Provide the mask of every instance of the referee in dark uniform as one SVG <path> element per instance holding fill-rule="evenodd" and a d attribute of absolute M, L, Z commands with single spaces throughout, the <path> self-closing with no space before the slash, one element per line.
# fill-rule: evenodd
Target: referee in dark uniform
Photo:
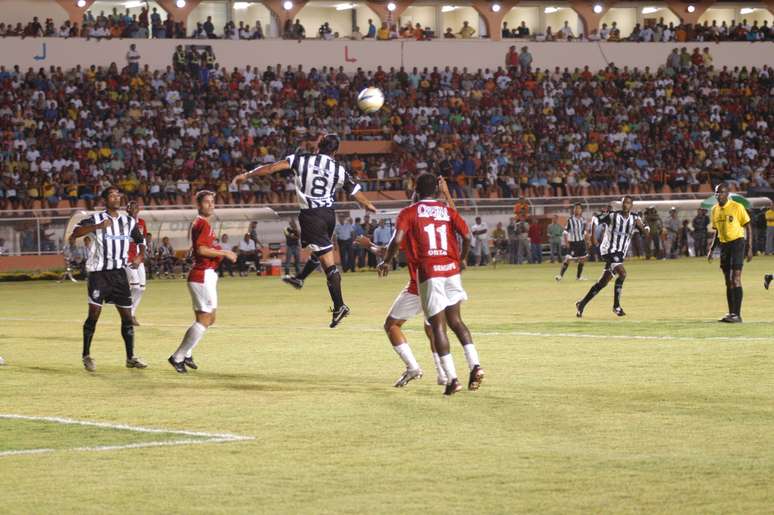
<path fill-rule="evenodd" d="M 88 250 L 88 256 L 86 266 L 88 272 L 87 291 L 89 312 L 83 327 L 83 348 L 82 359 L 84 367 L 91 372 L 96 370 L 95 363 L 90 354 L 91 343 L 102 308 L 103 303 L 115 304 L 121 318 L 121 334 L 125 344 L 127 368 L 146 368 L 147 364 L 134 355 L 134 331 L 131 312 L 132 302 L 130 289 L 125 270 L 128 260 L 130 242 L 140 245 L 140 250 L 128 266 L 137 267 L 144 252 L 144 237 L 135 219 L 126 214 L 118 214 L 122 195 L 118 187 L 110 186 L 101 193 L 106 207 L 105 211 L 95 214 L 80 221 L 72 233 L 72 237 L 77 238 L 93 233 L 93 242 Z"/>
<path fill-rule="evenodd" d="M 715 233 L 708 255 L 708 262 L 712 261 L 714 252 L 719 243 L 721 252 L 721 261 L 720 265 L 725 279 L 728 313 L 718 322 L 731 323 L 742 323 L 741 310 L 743 294 L 741 279 L 744 260 L 751 261 L 753 256 L 752 245 L 753 237 L 749 214 L 741 204 L 729 198 L 729 189 L 726 184 L 722 183 L 715 188 L 715 196 L 718 202 L 711 210 L 711 223 Z"/>

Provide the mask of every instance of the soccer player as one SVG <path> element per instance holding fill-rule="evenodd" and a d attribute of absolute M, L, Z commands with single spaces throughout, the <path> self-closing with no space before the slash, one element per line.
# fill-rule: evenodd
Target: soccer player
<path fill-rule="evenodd" d="M 588 229 L 588 225 L 583 215 L 583 206 L 579 203 L 575 203 L 573 213 L 568 220 L 564 231 L 565 239 L 569 245 L 570 253 L 565 256 L 561 267 L 560 274 L 555 277 L 556 282 L 561 281 L 568 267 L 571 260 L 578 260 L 576 279 L 581 281 L 583 278 L 582 273 L 585 262 L 588 256 L 587 247 Z"/>
<path fill-rule="evenodd" d="M 146 271 L 144 263 L 144 256 L 145 252 L 140 252 L 137 244 L 130 242 L 128 256 L 130 261 L 134 261 L 137 256 L 139 259 L 139 263 L 136 267 L 126 266 L 126 272 L 130 287 L 132 302 L 131 315 L 132 313 L 132 322 L 135 327 L 140 325 L 136 318 L 136 312 L 146 287 Z M 143 236 L 143 241 L 147 236 L 147 228 L 144 220 L 138 216 L 140 211 L 139 203 L 133 200 L 128 203 L 126 211 L 135 221 Z"/>
<path fill-rule="evenodd" d="M 187 330 L 177 350 L 167 359 L 178 373 L 187 373 L 188 368 L 196 370 L 198 366 L 192 356 L 192 352 L 204 335 L 208 327 L 216 321 L 218 266 L 223 257 L 235 263 L 238 257 L 231 250 L 223 250 L 215 243 L 216 237 L 209 220 L 215 210 L 215 192 L 203 190 L 196 193 L 198 215 L 192 225 L 190 232 L 193 260 L 193 265 L 188 275 L 188 289 L 192 299 L 195 321 Z"/>
<path fill-rule="evenodd" d="M 710 218 L 715 233 L 707 257 L 709 262 L 712 262 L 714 250 L 720 244 L 721 256 L 720 266 L 725 280 L 727 301 L 729 312 L 718 322 L 729 323 L 742 323 L 741 310 L 743 294 L 741 279 L 743 265 L 745 256 L 748 262 L 752 260 L 753 255 L 752 246 L 752 226 L 749 215 L 743 205 L 729 198 L 729 188 L 724 182 L 715 187 L 715 196 L 718 202 L 712 209 Z"/>
<path fill-rule="evenodd" d="M 402 325 L 409 319 L 423 312 L 416 280 L 416 267 L 409 264 L 409 282 L 394 300 L 383 326 L 393 348 L 406 365 L 406 369 L 395 383 L 394 387 L 404 387 L 412 380 L 422 378 L 423 372 L 415 358 L 405 335 L 402 330 Z M 446 385 L 447 378 L 434 345 L 431 327 L 425 319 L 424 324 L 425 332 L 430 343 L 431 350 L 437 374 L 438 385 Z M 366 249 L 382 258 L 387 250 L 387 246 L 374 245 L 366 235 L 360 235 L 356 242 L 361 247 Z M 455 207 L 444 178 L 439 176 L 438 181 L 439 189 L 442 194 L 447 205 L 451 208 Z M 480 377 L 483 378 L 483 370 Z"/>
<path fill-rule="evenodd" d="M 310 247 L 312 254 L 300 274 L 293 276 L 283 276 L 282 281 L 300 290 L 303 286 L 304 280 L 322 264 L 326 276 L 330 296 L 333 302 L 331 328 L 336 327 L 351 310 L 344 302 L 341 287 L 341 277 L 334 260 L 332 237 L 336 223 L 334 205 L 337 190 L 342 189 L 367 211 L 376 212 L 376 209 L 361 190 L 348 171 L 333 159 L 339 148 L 339 138 L 334 134 L 326 134 L 317 139 L 315 153 L 300 151 L 272 164 L 258 167 L 235 177 L 234 183 L 238 185 L 251 177 L 261 177 L 288 170 L 293 172 L 297 199 L 300 207 L 299 220 L 302 247 Z"/>
<path fill-rule="evenodd" d="M 140 254 L 145 250 L 143 236 L 133 217 L 119 214 L 119 209 L 122 197 L 121 191 L 116 186 L 109 186 L 101 193 L 106 207 L 105 211 L 95 214 L 80 221 L 73 231 L 72 236 L 79 238 L 88 234 L 94 234 L 94 240 L 89 250 L 86 268 L 88 272 L 87 290 L 89 311 L 83 326 L 83 340 L 82 361 L 86 370 L 92 372 L 96 370 L 95 362 L 90 354 L 91 344 L 101 312 L 103 303 L 115 304 L 121 318 L 121 334 L 124 341 L 126 356 L 126 367 L 142 369 L 148 366 L 140 358 L 134 355 L 134 329 L 131 312 L 132 304 L 130 288 L 125 269 L 127 265 L 137 267 L 140 261 L 138 256 L 130 263 L 128 258 L 129 242 L 132 241 L 140 246 Z"/>
<path fill-rule="evenodd" d="M 629 247 L 633 232 L 637 229 L 644 233 L 649 232 L 649 228 L 643 224 L 640 216 L 631 212 L 633 201 L 632 197 L 626 195 L 622 201 L 622 209 L 618 211 L 611 211 L 606 214 L 599 215 L 598 222 L 606 226 L 600 250 L 601 256 L 605 263 L 605 267 L 602 276 L 590 289 L 584 298 L 576 302 L 576 317 L 581 318 L 586 306 L 609 282 L 617 274 L 614 290 L 613 312 L 620 317 L 626 315 L 620 304 L 620 299 L 624 282 L 627 276 L 623 263 Z"/>
<path fill-rule="evenodd" d="M 447 377 L 444 395 L 452 395 L 461 389 L 450 350 L 446 327 L 450 326 L 463 346 L 470 370 L 469 379 L 469 390 L 478 389 L 484 376 L 470 332 L 462 320 L 460 312 L 460 302 L 468 297 L 462 286 L 460 272 L 471 246 L 471 232 L 462 217 L 453 209 L 434 199 L 438 189 L 436 178 L 430 174 L 422 174 L 416 180 L 416 193 L 419 200 L 399 213 L 396 226 L 396 232 L 388 246 L 384 259 L 377 267 L 380 276 L 386 276 L 403 242 L 409 265 L 415 269 L 423 312 L 432 327 L 433 339 L 443 369 Z M 457 234 L 462 238 L 462 251 L 458 251 Z"/>

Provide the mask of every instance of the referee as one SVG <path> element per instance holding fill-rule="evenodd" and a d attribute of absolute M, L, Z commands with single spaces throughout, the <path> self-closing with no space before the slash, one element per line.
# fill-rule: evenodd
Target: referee
<path fill-rule="evenodd" d="M 708 262 L 712 261 L 715 248 L 720 244 L 721 254 L 721 269 L 725 279 L 728 314 L 718 321 L 726 323 L 741 323 L 741 308 L 743 293 L 741 278 L 744 259 L 751 261 L 753 256 L 752 247 L 752 229 L 749 216 L 744 206 L 730 199 L 728 186 L 722 182 L 715 189 L 715 194 L 718 204 L 713 207 L 711 214 L 711 223 L 715 233 L 708 255 Z"/>
<path fill-rule="evenodd" d="M 88 301 L 88 316 L 83 326 L 83 346 L 82 361 L 86 370 L 93 373 L 96 369 L 95 363 L 90 354 L 91 343 L 102 308 L 103 303 L 115 304 L 121 317 L 121 334 L 125 344 L 127 368 L 146 368 L 147 364 L 134 355 L 134 328 L 132 322 L 132 299 L 125 269 L 127 264 L 135 269 L 141 262 L 145 244 L 143 235 L 135 219 L 126 214 L 119 214 L 122 192 L 113 185 L 103 190 L 102 195 L 106 207 L 105 211 L 95 214 L 80 221 L 72 233 L 72 237 L 78 238 L 94 232 L 94 240 L 90 248 L 86 266 L 88 273 L 87 291 Z M 141 247 L 135 256 L 129 263 L 128 254 L 131 241 Z"/>

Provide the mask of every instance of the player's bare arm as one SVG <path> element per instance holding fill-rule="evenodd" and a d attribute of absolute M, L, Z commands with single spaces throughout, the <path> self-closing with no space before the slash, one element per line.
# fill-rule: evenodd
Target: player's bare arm
<path fill-rule="evenodd" d="M 232 182 L 233 184 L 238 186 L 243 182 L 252 177 L 262 177 L 290 169 L 290 163 L 284 159 L 274 163 L 257 167 L 251 170 L 235 176 Z"/>
<path fill-rule="evenodd" d="M 372 253 L 378 257 L 384 257 L 387 247 L 385 246 L 375 245 L 366 235 L 360 235 L 355 240 L 355 244 L 367 250 Z"/>
<path fill-rule="evenodd" d="M 397 255 L 401 244 L 405 236 L 405 232 L 399 229 L 395 233 L 386 250 L 383 261 L 377 265 L 377 272 L 380 277 L 386 276 L 393 261 Z"/>
<path fill-rule="evenodd" d="M 204 257 L 209 258 L 215 258 L 222 257 L 227 259 L 233 263 L 237 262 L 237 255 L 233 251 L 227 250 L 220 250 L 210 247 L 203 245 L 199 245 L 197 249 L 198 254 Z"/>
<path fill-rule="evenodd" d="M 366 196 L 362 191 L 357 191 L 353 196 L 356 202 L 364 209 L 369 212 L 374 213 L 377 211 L 376 208 L 370 200 Z"/>
<path fill-rule="evenodd" d="M 444 201 L 447 205 L 453 209 L 456 209 L 456 207 L 453 199 L 448 188 L 448 185 L 444 177 L 440 176 L 438 178 L 438 186 L 439 190 L 443 197 Z"/>
<path fill-rule="evenodd" d="M 464 269 L 471 247 L 472 238 L 470 233 L 466 234 L 468 235 L 463 235 L 462 240 L 462 249 L 460 255 L 460 263 L 462 268 Z"/>
<path fill-rule="evenodd" d="M 708 251 L 707 258 L 710 263 L 713 261 L 713 255 L 719 243 L 718 233 L 716 230 L 714 234 L 713 233 L 713 238 Z"/>
<path fill-rule="evenodd" d="M 80 225 L 76 226 L 73 231 L 71 237 L 78 238 L 97 231 L 106 229 L 112 225 L 111 219 L 107 218 L 98 224 Z"/>
<path fill-rule="evenodd" d="M 753 258 L 753 252 L 752 243 L 753 239 L 752 224 L 748 222 L 744 227 L 745 231 L 746 247 L 746 261 L 751 262 Z"/>

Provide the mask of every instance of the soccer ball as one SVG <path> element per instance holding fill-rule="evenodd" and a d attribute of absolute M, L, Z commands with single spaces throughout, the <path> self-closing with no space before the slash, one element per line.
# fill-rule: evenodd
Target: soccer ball
<path fill-rule="evenodd" d="M 375 113 L 384 105 L 384 94 L 379 88 L 369 87 L 361 91 L 358 96 L 358 105 L 361 110 L 367 113 Z"/>

